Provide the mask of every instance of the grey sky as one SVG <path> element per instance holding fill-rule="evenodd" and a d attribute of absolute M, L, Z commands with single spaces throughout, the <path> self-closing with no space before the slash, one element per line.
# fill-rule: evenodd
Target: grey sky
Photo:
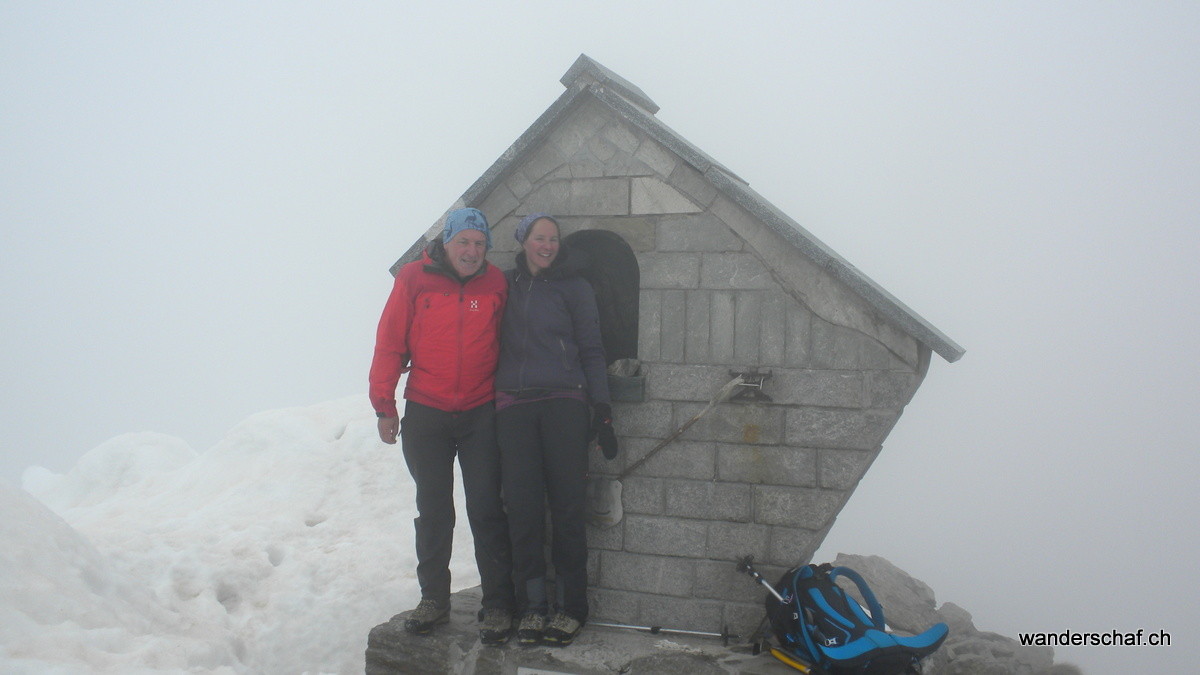
<path fill-rule="evenodd" d="M 1187 629 L 1200 626 L 1198 611 L 1167 590 L 1147 601 L 1103 586 L 1147 563 L 1180 581 L 1200 551 L 1195 528 L 1200 351 L 1197 347 L 1200 234 L 1200 6 L 1193 3 L 681 3 L 445 3 L 416 8 L 396 3 L 5 3 L 0 6 L 0 276 L 4 329 L 0 336 L 0 478 L 15 483 L 31 463 L 61 472 L 86 451 L 118 433 L 151 430 L 180 436 L 202 451 L 249 413 L 364 393 L 374 327 L 390 282 L 386 269 L 563 90 L 557 80 L 582 51 L 637 85 L 662 107 L 657 115 L 968 350 L 956 365 L 938 359 L 829 539 L 830 548 L 888 556 L 997 631 Z M 1104 651 L 1103 660 L 1178 658 L 1178 649 Z M 1042 605 L 1069 603 L 1074 614 L 1046 614 Z"/>

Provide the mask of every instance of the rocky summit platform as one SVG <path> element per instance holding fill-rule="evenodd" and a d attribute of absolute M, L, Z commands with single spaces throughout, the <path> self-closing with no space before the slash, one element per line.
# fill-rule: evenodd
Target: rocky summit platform
<path fill-rule="evenodd" d="M 479 642 L 476 615 L 481 604 L 478 586 L 453 595 L 451 621 L 427 636 L 412 636 L 402 630 L 407 611 L 374 628 L 369 634 L 366 661 L 366 674 L 543 675 L 639 675 L 793 675 L 797 672 L 764 653 L 755 655 L 753 645 L 758 636 L 705 636 L 611 628 L 589 623 L 571 646 L 561 648 L 545 647 L 524 648 L 512 643 L 501 647 L 486 647 Z M 1023 646 L 1013 639 L 977 628 L 969 612 L 950 602 L 938 605 L 932 588 L 880 557 L 840 554 L 832 563 L 852 568 L 862 574 L 886 609 L 890 629 L 912 635 L 937 622 L 946 622 L 951 632 L 943 647 L 922 662 L 924 675 L 1078 675 L 1081 670 L 1070 664 L 1055 663 L 1052 648 Z"/>
<path fill-rule="evenodd" d="M 479 643 L 476 617 L 480 604 L 480 590 L 476 586 L 453 595 L 450 623 L 423 637 L 404 633 L 403 622 L 407 612 L 398 615 L 370 631 L 366 656 L 366 674 L 371 675 L 399 674 L 428 675 L 542 675 L 563 674 L 578 675 L 643 674 L 668 675 L 793 675 L 796 671 L 785 666 L 766 654 L 753 655 L 751 645 L 742 639 L 729 639 L 727 647 L 723 638 L 661 633 L 587 625 L 572 645 L 565 647 L 520 647 L 513 641 L 503 647 L 488 647 Z"/>

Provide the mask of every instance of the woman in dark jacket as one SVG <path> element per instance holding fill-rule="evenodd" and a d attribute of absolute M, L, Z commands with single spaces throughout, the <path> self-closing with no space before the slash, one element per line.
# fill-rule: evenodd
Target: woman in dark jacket
<path fill-rule="evenodd" d="M 587 619 L 587 549 L 585 529 L 585 498 L 589 431 L 594 424 L 611 426 L 611 409 L 596 301 L 591 285 L 568 264 L 568 250 L 560 243 L 558 222 L 546 214 L 536 213 L 523 218 L 514 233 L 524 249 L 516 256 L 516 268 L 507 272 L 509 295 L 501 325 L 501 350 L 496 379 L 496 429 L 501 452 L 503 487 L 512 540 L 517 612 L 521 619 L 517 632 L 519 644 L 569 645 Z M 544 546 L 546 501 L 551 515 L 551 557 L 555 570 L 556 599 L 552 604 L 547 597 Z"/>

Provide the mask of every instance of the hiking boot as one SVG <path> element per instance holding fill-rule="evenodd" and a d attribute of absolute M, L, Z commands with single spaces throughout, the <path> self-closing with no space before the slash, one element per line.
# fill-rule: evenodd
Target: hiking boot
<path fill-rule="evenodd" d="M 486 608 L 479 611 L 479 618 L 482 625 L 479 631 L 480 639 L 484 645 L 495 646 L 503 645 L 508 640 L 512 633 L 512 613 L 509 609 L 497 608 Z"/>
<path fill-rule="evenodd" d="M 431 599 L 422 599 L 404 623 L 404 630 L 409 633 L 420 635 L 428 634 L 437 625 L 449 622 L 450 602 L 439 603 Z"/>
<path fill-rule="evenodd" d="M 565 646 L 571 644 L 580 631 L 583 624 L 566 613 L 558 612 L 547 625 L 543 634 L 543 642 L 549 645 L 558 646 Z"/>
<path fill-rule="evenodd" d="M 521 620 L 517 632 L 517 636 L 518 644 L 524 646 L 531 646 L 540 644 L 543 638 L 543 634 L 546 626 L 546 620 L 543 615 L 531 612 L 525 614 Z"/>

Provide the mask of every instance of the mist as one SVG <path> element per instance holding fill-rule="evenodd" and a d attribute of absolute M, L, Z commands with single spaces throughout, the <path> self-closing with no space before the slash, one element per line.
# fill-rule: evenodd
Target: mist
<path fill-rule="evenodd" d="M 953 365 L 938 358 L 817 556 L 825 560 L 838 551 L 883 555 L 973 613 L 978 627 L 999 632 L 1167 630 L 1177 637 L 1172 647 L 1058 649 L 1092 674 L 1184 665 L 1185 631 L 1200 626 L 1200 612 L 1183 597 L 1200 544 L 1191 516 L 1199 509 L 1196 402 L 1200 384 L 1197 254 L 1200 248 L 1200 8 L 1192 3 L 879 4 L 616 2 L 595 8 L 551 3 L 444 3 L 436 6 L 198 3 L 9 3 L 0 6 L 0 209 L 3 330 L 0 334 L 0 478 L 17 486 L 27 466 L 63 474 L 85 453 L 120 433 L 150 431 L 175 436 L 202 453 L 242 419 L 263 410 L 315 404 L 364 392 L 377 318 L 392 282 L 386 270 L 562 92 L 558 79 L 582 52 L 639 86 L 661 107 L 658 116 L 968 351 Z"/>

